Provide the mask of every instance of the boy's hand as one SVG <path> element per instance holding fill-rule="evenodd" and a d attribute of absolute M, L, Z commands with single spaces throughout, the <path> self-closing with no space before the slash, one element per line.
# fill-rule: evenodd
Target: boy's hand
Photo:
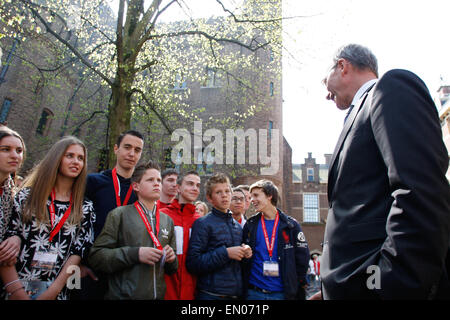
<path fill-rule="evenodd" d="M 140 247 L 139 250 L 139 262 L 146 264 L 153 265 L 158 262 L 161 258 L 163 254 L 163 251 L 155 248 L 147 247 Z"/>
<path fill-rule="evenodd" d="M 228 257 L 233 260 L 241 261 L 245 256 L 246 249 L 244 247 L 240 246 L 236 246 L 234 247 L 230 247 L 226 249 L 228 254 Z"/>
<path fill-rule="evenodd" d="M 240 245 L 244 248 L 244 258 L 249 259 L 252 257 L 252 250 L 250 246 L 246 244 L 244 244 Z"/>
<path fill-rule="evenodd" d="M 174 251 L 173 248 L 168 245 L 167 244 L 164 248 L 164 249 L 166 253 L 166 262 L 170 263 L 174 261 L 176 256 Z"/>

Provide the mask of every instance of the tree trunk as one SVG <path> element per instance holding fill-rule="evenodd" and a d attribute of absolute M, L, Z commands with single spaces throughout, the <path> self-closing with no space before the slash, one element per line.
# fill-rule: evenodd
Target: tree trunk
<path fill-rule="evenodd" d="M 108 139 L 108 156 L 107 167 L 110 168 L 114 166 L 116 161 L 114 151 L 114 146 L 119 135 L 123 132 L 130 129 L 131 113 L 131 94 L 126 88 L 131 87 L 116 79 L 113 89 L 112 87 L 112 97 L 109 108 Z"/>

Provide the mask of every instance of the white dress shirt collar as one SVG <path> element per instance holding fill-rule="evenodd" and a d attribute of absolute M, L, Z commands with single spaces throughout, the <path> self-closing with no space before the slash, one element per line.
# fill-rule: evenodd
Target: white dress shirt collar
<path fill-rule="evenodd" d="M 372 85 L 378 81 L 378 79 L 372 79 L 363 84 L 360 88 L 356 93 L 352 101 L 351 105 L 356 105 L 360 99 L 361 99 L 364 94 Z"/>

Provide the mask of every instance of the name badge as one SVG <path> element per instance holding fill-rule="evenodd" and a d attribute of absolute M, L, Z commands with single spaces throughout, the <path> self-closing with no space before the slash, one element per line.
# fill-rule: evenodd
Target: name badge
<path fill-rule="evenodd" d="M 264 276 L 273 277 L 278 277 L 279 275 L 279 265 L 277 262 L 273 261 L 265 261 L 263 264 L 263 274 Z"/>
<path fill-rule="evenodd" d="M 31 262 L 31 267 L 34 268 L 41 269 L 41 271 L 50 271 L 54 268 L 58 256 L 56 252 L 52 251 L 47 252 L 45 251 L 36 251 L 33 257 L 32 264 Z"/>

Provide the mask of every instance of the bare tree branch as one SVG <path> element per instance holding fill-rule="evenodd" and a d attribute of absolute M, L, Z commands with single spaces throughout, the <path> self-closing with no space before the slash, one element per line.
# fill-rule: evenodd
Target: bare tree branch
<path fill-rule="evenodd" d="M 173 130 L 161 114 L 156 109 L 154 104 L 149 101 L 149 100 L 143 91 L 139 89 L 135 88 L 133 90 L 132 88 L 132 93 L 139 93 L 148 106 L 155 114 L 166 129 L 169 133 L 170 135 L 173 131 Z"/>
<path fill-rule="evenodd" d="M 102 73 L 98 70 L 73 46 L 67 41 L 64 39 L 49 26 L 47 22 L 34 8 L 30 7 L 30 9 L 34 16 L 38 18 L 38 19 L 44 26 L 47 31 L 48 32 L 53 35 L 56 39 L 65 45 L 74 55 L 78 57 L 83 64 L 84 64 L 95 73 L 98 75 L 106 82 L 111 86 L 113 85 L 112 81 Z"/>
<path fill-rule="evenodd" d="M 172 32 L 164 34 L 153 35 L 149 38 L 166 38 L 184 36 L 194 36 L 192 35 L 202 36 L 210 40 L 217 42 L 224 42 L 236 44 L 249 50 L 254 52 L 265 47 L 271 43 L 267 42 L 262 44 L 258 44 L 257 46 L 248 45 L 240 41 L 235 39 L 223 38 L 217 38 L 211 35 L 206 32 L 198 30 L 191 30 L 189 31 Z M 252 39 L 252 41 L 254 40 L 256 39 Z"/>
<path fill-rule="evenodd" d="M 231 10 L 227 9 L 221 0 L 216 0 L 217 4 L 218 2 L 222 8 L 224 12 L 228 13 L 233 19 L 235 22 L 240 23 L 269 23 L 278 22 L 284 20 L 300 18 L 306 18 L 315 16 L 317 15 L 307 16 L 298 16 L 284 17 L 269 19 L 256 20 L 252 19 L 239 19 Z"/>

